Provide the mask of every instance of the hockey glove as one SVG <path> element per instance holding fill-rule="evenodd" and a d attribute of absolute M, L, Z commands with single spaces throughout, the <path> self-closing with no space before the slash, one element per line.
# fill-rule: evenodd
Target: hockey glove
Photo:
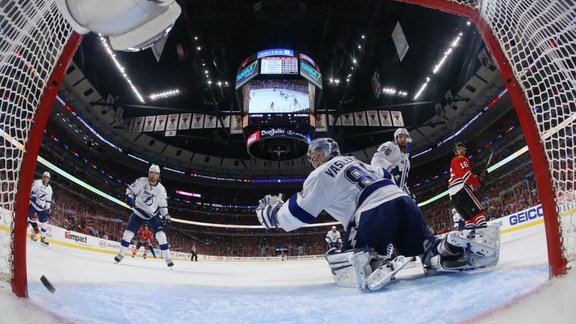
<path fill-rule="evenodd" d="M 133 208 L 134 206 L 135 208 L 135 201 L 134 197 L 128 196 L 126 196 L 126 201 L 129 206 Z"/>
<path fill-rule="evenodd" d="M 266 205 L 263 207 L 259 206 L 256 210 L 256 214 L 259 221 L 264 227 L 269 228 L 277 228 L 279 227 L 277 219 L 277 214 L 278 210 L 282 207 L 283 203 L 278 203 L 274 205 Z"/>
<path fill-rule="evenodd" d="M 270 205 L 283 204 L 284 202 L 282 199 L 282 195 L 275 196 L 273 195 L 266 195 L 263 199 L 259 200 L 259 204 L 258 208 L 263 208 L 268 205 Z"/>
<path fill-rule="evenodd" d="M 173 224 L 172 224 L 170 215 L 165 215 L 167 216 L 161 217 L 161 222 L 164 228 L 165 229 L 169 230 L 173 228 Z"/>
<path fill-rule="evenodd" d="M 400 184 L 401 176 L 401 172 L 398 166 L 397 166 L 390 170 L 390 172 L 395 183 L 398 185 Z"/>

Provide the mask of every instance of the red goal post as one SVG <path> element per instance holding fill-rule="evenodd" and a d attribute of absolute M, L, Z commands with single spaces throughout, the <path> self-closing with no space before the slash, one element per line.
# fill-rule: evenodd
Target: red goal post
<path fill-rule="evenodd" d="M 475 24 L 503 78 L 510 95 L 527 143 L 543 208 L 550 275 L 557 276 L 566 272 L 568 261 L 575 260 L 576 216 L 574 201 L 576 189 L 574 177 L 576 128 L 573 123 L 576 118 L 576 90 L 575 86 L 576 68 L 572 59 L 576 51 L 576 38 L 574 20 L 575 4 L 565 1 L 533 0 L 397 0 L 401 2 L 418 5 L 465 17 Z"/>
<path fill-rule="evenodd" d="M 37 157 L 47 120 L 62 80 L 82 37 L 74 31 L 57 9 L 55 0 L 15 0 L 0 2 L 0 172 L 0 281 L 10 282 L 13 292 L 18 296 L 27 297 L 26 239 L 29 198 Z"/>

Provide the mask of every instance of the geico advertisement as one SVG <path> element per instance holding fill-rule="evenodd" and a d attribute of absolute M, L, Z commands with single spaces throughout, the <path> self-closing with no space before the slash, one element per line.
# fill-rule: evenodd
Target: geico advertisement
<path fill-rule="evenodd" d="M 543 210 L 541 204 L 536 206 L 532 207 L 509 215 L 489 222 L 491 224 L 496 224 L 501 226 L 501 230 L 521 225 L 535 221 L 544 217 Z"/>

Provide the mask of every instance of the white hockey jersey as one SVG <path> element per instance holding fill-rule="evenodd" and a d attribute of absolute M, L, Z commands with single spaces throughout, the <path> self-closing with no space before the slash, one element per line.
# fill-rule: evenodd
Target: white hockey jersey
<path fill-rule="evenodd" d="M 135 199 L 134 213 L 140 217 L 146 219 L 150 219 L 156 216 L 164 216 L 168 215 L 167 198 L 167 194 L 163 185 L 159 182 L 154 186 L 150 185 L 149 179 L 146 177 L 139 178 L 127 188 L 126 195 Z"/>
<path fill-rule="evenodd" d="M 53 193 L 51 185 L 44 186 L 42 179 L 37 179 L 33 181 L 30 197 L 30 204 L 38 211 L 51 210 L 52 197 Z"/>
<path fill-rule="evenodd" d="M 455 213 L 455 215 L 454 213 L 452 217 L 453 219 L 454 227 L 458 227 L 458 224 L 459 222 L 462 218 L 459 213 Z"/>
<path fill-rule="evenodd" d="M 360 161 L 354 157 L 340 156 L 332 159 L 311 172 L 305 181 L 301 192 L 293 195 L 278 211 L 277 218 L 280 227 L 287 231 L 291 231 L 312 222 L 323 209 L 346 227 L 353 218 L 365 210 L 371 209 L 387 201 L 406 195 L 402 190 L 393 183 L 389 172 L 381 168 L 375 168 Z"/>
<path fill-rule="evenodd" d="M 391 171 L 397 167 L 400 172 L 403 172 L 405 169 L 407 179 L 410 168 L 409 154 L 402 152 L 400 148 L 397 143 L 390 141 L 381 145 L 378 148 L 373 157 L 371 161 L 372 166 L 385 168 L 386 170 Z"/>
<path fill-rule="evenodd" d="M 326 235 L 325 239 L 327 243 L 342 243 L 340 231 L 335 231 L 329 230 L 327 234 Z"/>

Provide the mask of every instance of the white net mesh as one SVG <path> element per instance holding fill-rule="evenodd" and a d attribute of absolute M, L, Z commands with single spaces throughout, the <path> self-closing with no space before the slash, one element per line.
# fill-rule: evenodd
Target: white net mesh
<path fill-rule="evenodd" d="M 54 0 L 0 0 L 0 286 L 11 279 L 15 270 L 12 263 L 12 233 L 16 191 L 25 145 L 46 83 L 54 68 L 67 40 L 73 31 L 57 10 Z"/>
<path fill-rule="evenodd" d="M 564 250 L 564 256 L 569 260 L 574 260 L 576 251 L 575 242 L 576 238 L 575 229 L 576 214 L 575 207 L 575 165 L 576 101 L 576 5 L 573 1 L 525 0 L 489 0 L 481 2 L 481 13 L 500 44 L 524 93 L 539 131 L 540 138 L 544 145 L 551 172 L 561 227 L 561 239 Z"/>

